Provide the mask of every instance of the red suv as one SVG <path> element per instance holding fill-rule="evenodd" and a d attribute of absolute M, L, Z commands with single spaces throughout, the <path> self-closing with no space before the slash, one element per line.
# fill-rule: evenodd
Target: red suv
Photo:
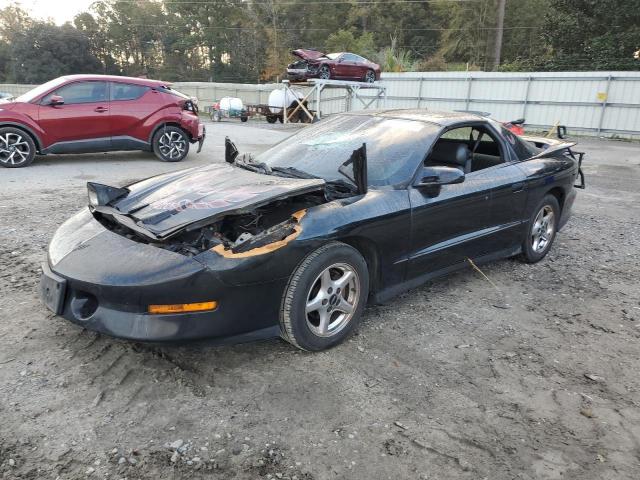
<path fill-rule="evenodd" d="M 191 98 L 172 89 L 164 82 L 137 78 L 95 75 L 71 75 L 57 78 L 37 87 L 8 103 L 0 104 L 0 164 L 5 167 L 24 167 L 32 162 L 36 153 L 41 154 L 84 153 L 123 150 L 136 150 L 153 151 L 160 160 L 175 162 L 182 160 L 189 152 L 189 144 L 199 142 L 199 152 L 205 137 L 204 125 L 199 121 L 197 105 Z"/>

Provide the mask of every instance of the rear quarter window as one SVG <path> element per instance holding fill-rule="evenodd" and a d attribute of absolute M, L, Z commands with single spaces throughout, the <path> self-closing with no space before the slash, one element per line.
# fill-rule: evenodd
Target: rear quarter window
<path fill-rule="evenodd" d="M 541 152 L 541 149 L 538 148 L 532 143 L 522 139 L 506 128 L 502 127 L 502 135 L 515 152 L 517 156 L 521 160 L 525 160 L 534 156 Z"/>

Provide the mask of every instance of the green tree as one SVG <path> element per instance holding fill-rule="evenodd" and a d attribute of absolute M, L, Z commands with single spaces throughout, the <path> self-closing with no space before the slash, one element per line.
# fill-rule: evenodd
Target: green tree
<path fill-rule="evenodd" d="M 23 33 L 25 29 L 31 26 L 33 22 L 26 11 L 16 4 L 0 9 L 0 81 L 11 82 L 15 81 L 13 70 L 14 66 L 11 60 L 11 51 L 14 40 L 18 35 Z"/>
<path fill-rule="evenodd" d="M 153 76 L 163 63 L 162 40 L 167 24 L 162 4 L 148 0 L 142 0 L 134 2 L 123 2 L 115 1 L 98 1 L 93 4 L 92 8 L 96 15 L 95 20 L 100 27 L 107 42 L 111 57 L 122 73 L 133 75 L 146 75 Z"/>
<path fill-rule="evenodd" d="M 537 61 L 532 57 L 531 64 L 536 68 L 555 70 L 628 70 L 638 68 L 638 62 L 634 61 L 633 54 L 640 44 L 640 0 L 551 0 L 550 9 L 545 17 L 545 27 L 543 38 L 549 46 L 550 52 L 548 56 Z"/>
<path fill-rule="evenodd" d="M 412 58 L 420 59 L 429 57 L 438 50 L 442 24 L 445 19 L 444 12 L 431 2 L 420 3 L 416 2 L 397 3 L 381 2 L 372 4 L 364 0 L 357 9 L 364 12 L 360 23 L 366 23 L 366 30 L 373 33 L 375 40 L 376 48 L 380 50 L 390 46 L 395 40 L 395 49 L 408 51 Z M 446 2 L 450 4 L 455 2 Z"/>
<path fill-rule="evenodd" d="M 60 27 L 50 23 L 42 22 L 35 22 L 23 31 L 15 35 L 12 42 L 10 56 L 12 79 L 19 83 L 41 83 L 62 75 L 84 73 L 95 73 L 100 71 L 101 65 L 99 61 L 90 51 L 88 39 L 79 31 L 68 23 Z"/>
<path fill-rule="evenodd" d="M 327 53 L 332 52 L 339 52 L 346 51 L 358 54 L 368 58 L 372 58 L 376 55 L 376 51 L 373 34 L 370 32 L 365 32 L 360 35 L 354 35 L 353 29 L 343 29 L 329 35 L 325 43 L 325 49 Z"/>
<path fill-rule="evenodd" d="M 492 0 L 480 0 L 476 2 L 455 2 L 443 1 L 436 5 L 444 21 L 439 50 L 448 62 L 466 62 L 471 68 L 478 67 L 485 69 L 489 69 L 491 65 L 495 31 L 496 15 L 496 2 Z"/>

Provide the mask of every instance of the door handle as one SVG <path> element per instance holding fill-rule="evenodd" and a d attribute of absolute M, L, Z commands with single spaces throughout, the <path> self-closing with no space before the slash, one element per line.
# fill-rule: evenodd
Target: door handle
<path fill-rule="evenodd" d="M 525 182 L 521 181 L 523 182 L 517 182 L 512 184 L 512 192 L 516 193 L 524 190 Z"/>
<path fill-rule="evenodd" d="M 100 106 L 95 108 L 94 111 L 100 113 L 106 112 L 109 109 L 106 107 Z"/>

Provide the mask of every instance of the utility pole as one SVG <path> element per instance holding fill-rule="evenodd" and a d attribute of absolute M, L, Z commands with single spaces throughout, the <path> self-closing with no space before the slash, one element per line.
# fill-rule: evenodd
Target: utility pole
<path fill-rule="evenodd" d="M 501 60 L 501 54 L 503 39 L 503 34 L 505 11 L 506 0 L 498 0 L 497 25 L 496 24 L 495 44 L 494 57 L 493 70 L 496 70 L 500 64 Z"/>

